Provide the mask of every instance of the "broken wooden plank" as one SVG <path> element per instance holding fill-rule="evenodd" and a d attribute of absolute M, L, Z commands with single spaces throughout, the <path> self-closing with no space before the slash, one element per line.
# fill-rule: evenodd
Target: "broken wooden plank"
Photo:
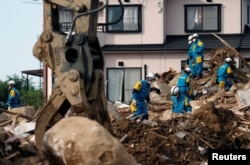
<path fill-rule="evenodd" d="M 250 107 L 250 103 L 249 105 L 243 105 L 232 108 L 229 110 L 236 111 L 237 111 L 249 108 Z"/>
<path fill-rule="evenodd" d="M 3 127 L 11 123 L 12 123 L 13 119 L 11 119 L 9 120 L 4 122 L 0 124 L 0 127 Z"/>
<path fill-rule="evenodd" d="M 0 108 L 0 112 L 8 113 L 9 114 L 18 116 L 26 119 L 30 121 L 32 120 L 32 118 L 28 116 L 24 115 L 20 113 L 17 113 L 6 110 Z"/>
<path fill-rule="evenodd" d="M 220 37 L 217 35 L 213 33 L 212 33 L 215 37 L 219 39 L 224 45 L 224 46 L 228 48 L 236 54 L 242 61 L 246 66 L 250 68 L 250 65 L 243 57 L 237 50 L 224 40 Z"/>

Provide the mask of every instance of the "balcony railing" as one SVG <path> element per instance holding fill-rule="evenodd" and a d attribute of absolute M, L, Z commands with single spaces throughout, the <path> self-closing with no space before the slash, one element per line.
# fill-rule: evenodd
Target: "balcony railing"
<path fill-rule="evenodd" d="M 59 23 L 59 25 L 60 31 L 65 32 L 69 32 L 71 30 L 72 22 L 62 22 L 64 23 Z M 105 25 L 101 24 L 98 24 L 97 27 L 97 31 L 100 32 L 105 32 Z"/>

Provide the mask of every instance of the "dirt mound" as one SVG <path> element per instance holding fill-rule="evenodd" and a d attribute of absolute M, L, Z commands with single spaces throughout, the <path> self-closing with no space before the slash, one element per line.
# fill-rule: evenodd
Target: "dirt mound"
<path fill-rule="evenodd" d="M 114 136 L 120 139 L 125 139 L 122 143 L 130 154 L 134 156 L 138 163 L 145 165 L 158 164 L 156 165 L 175 164 L 200 164 L 207 161 L 207 151 L 209 148 L 214 149 L 226 149 L 249 148 L 249 139 L 245 133 L 238 129 L 240 119 L 229 110 L 217 109 L 213 108 L 212 103 L 198 109 L 193 115 L 183 115 L 167 121 L 157 121 L 158 125 L 156 126 L 150 126 L 142 123 L 138 123 L 125 119 L 125 118 L 118 123 L 113 123 L 113 132 Z"/>
<path fill-rule="evenodd" d="M 126 119 L 127 113 L 120 113 L 121 117 L 120 121 L 113 120 L 112 125 L 113 130 L 112 135 L 120 141 L 128 153 L 132 155 L 139 164 L 148 165 L 167 165 L 172 164 L 199 165 L 207 162 L 207 155 L 208 149 L 250 149 L 250 132 L 248 128 L 249 125 L 242 122 L 242 118 L 238 117 L 231 110 L 215 108 L 212 102 L 209 102 L 193 112 L 193 114 L 181 115 L 174 118 L 163 121 L 156 117 L 151 120 L 140 123 Z M 46 161 L 42 161 L 38 159 L 39 157 L 33 143 L 26 144 L 26 147 L 20 150 L 20 143 L 13 143 L 11 153 L 8 155 L 3 155 L 0 159 L 7 158 L 9 164 L 20 162 L 20 160 L 33 163 L 30 164 L 46 164 Z"/>

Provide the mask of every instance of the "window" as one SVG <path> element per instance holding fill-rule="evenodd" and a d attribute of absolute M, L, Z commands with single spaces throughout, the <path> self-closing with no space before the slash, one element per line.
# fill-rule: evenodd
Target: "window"
<path fill-rule="evenodd" d="M 181 60 L 181 70 L 184 70 L 188 64 L 188 58 L 185 60 Z"/>
<path fill-rule="evenodd" d="M 134 84 L 138 81 L 141 80 L 141 75 L 142 71 L 141 68 L 107 68 L 107 81 L 106 85 L 107 89 L 107 99 L 113 102 L 118 101 L 127 102 L 131 101 L 132 92 Z"/>
<path fill-rule="evenodd" d="M 209 60 L 204 60 L 203 63 L 203 71 L 207 72 L 208 70 L 209 72 L 210 67 L 211 69 L 210 62 Z M 181 71 L 183 71 L 188 65 L 188 59 L 186 60 L 181 60 Z"/>
<path fill-rule="evenodd" d="M 185 5 L 185 32 L 220 32 L 221 30 L 221 5 Z"/>
<path fill-rule="evenodd" d="M 118 23 L 110 25 L 107 25 L 107 32 L 141 32 L 141 19 L 142 21 L 141 14 L 141 5 L 129 5 L 125 6 L 124 4 L 124 10 L 123 17 Z M 111 23 L 117 21 L 120 17 L 122 13 L 120 5 L 111 5 L 113 6 L 108 6 L 107 11 L 107 19 L 106 17 L 107 23 Z"/>
<path fill-rule="evenodd" d="M 65 8 L 60 8 L 59 11 L 59 21 L 60 31 L 65 32 L 69 32 L 71 29 L 72 24 L 73 20 L 74 14 L 73 10 Z"/>

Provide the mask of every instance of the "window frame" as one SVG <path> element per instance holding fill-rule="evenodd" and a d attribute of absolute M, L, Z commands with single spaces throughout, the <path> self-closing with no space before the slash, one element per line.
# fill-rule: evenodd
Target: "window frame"
<path fill-rule="evenodd" d="M 138 81 L 142 79 L 142 68 L 140 67 L 109 67 L 111 68 L 106 68 L 106 96 L 109 101 L 114 102 L 118 100 L 123 102 L 127 102 L 131 101 L 131 97 L 133 88 L 133 85 Z M 122 71 L 122 74 L 119 74 L 119 76 L 113 75 L 112 72 L 114 73 L 114 71 Z M 134 76 L 129 75 L 133 72 Z M 136 71 L 136 72 L 134 71 L 135 69 Z M 115 94 L 115 95 L 112 94 L 116 93 Z M 112 77 L 111 79 L 109 78 Z"/>
<path fill-rule="evenodd" d="M 63 7 L 59 7 L 58 10 L 58 18 L 59 16 L 58 20 L 59 30 L 61 32 L 69 32 L 71 29 L 72 24 L 74 17 L 75 13 L 73 12 L 75 11 L 69 8 Z M 65 21 L 66 20 L 68 21 Z"/>
<path fill-rule="evenodd" d="M 250 22 L 250 8 L 248 4 L 247 6 L 247 22 L 248 26 Z"/>
<path fill-rule="evenodd" d="M 185 32 L 189 33 L 196 32 L 221 32 L 221 4 L 207 4 L 203 5 L 199 4 L 190 4 L 188 5 L 184 5 L 184 14 L 185 28 Z M 204 30 L 203 26 L 202 29 L 194 29 L 192 30 L 188 29 L 188 8 L 192 8 L 195 7 L 201 7 L 203 12 L 203 10 L 204 8 L 209 7 L 216 7 L 217 9 L 217 28 L 209 30 Z M 202 22 L 204 22 L 203 20 Z"/>
<path fill-rule="evenodd" d="M 210 66 L 211 68 L 210 64 L 210 60 L 203 60 L 203 71 L 209 71 Z M 186 60 L 181 60 L 180 64 L 181 66 L 181 71 L 182 71 L 186 68 L 188 64 L 187 65 L 188 61 L 188 57 Z"/>
<path fill-rule="evenodd" d="M 137 27 L 139 27 L 135 30 L 124 30 L 124 26 L 123 29 L 113 30 L 110 29 L 110 27 L 115 25 L 116 24 L 112 25 L 106 25 L 105 30 L 106 28 L 106 32 L 111 33 L 138 33 L 142 32 L 142 5 L 123 5 L 124 9 L 124 14 L 125 12 L 125 8 L 133 7 L 137 7 L 137 17 L 138 15 L 137 23 Z M 108 24 L 110 23 L 109 20 L 110 9 L 115 7 L 116 8 L 121 8 L 121 6 L 119 5 L 109 5 L 106 10 L 106 23 Z M 123 19 L 118 22 L 119 23 L 123 24 L 123 20 L 125 19 L 121 18 Z M 114 21 L 116 21 L 115 19 Z"/>

